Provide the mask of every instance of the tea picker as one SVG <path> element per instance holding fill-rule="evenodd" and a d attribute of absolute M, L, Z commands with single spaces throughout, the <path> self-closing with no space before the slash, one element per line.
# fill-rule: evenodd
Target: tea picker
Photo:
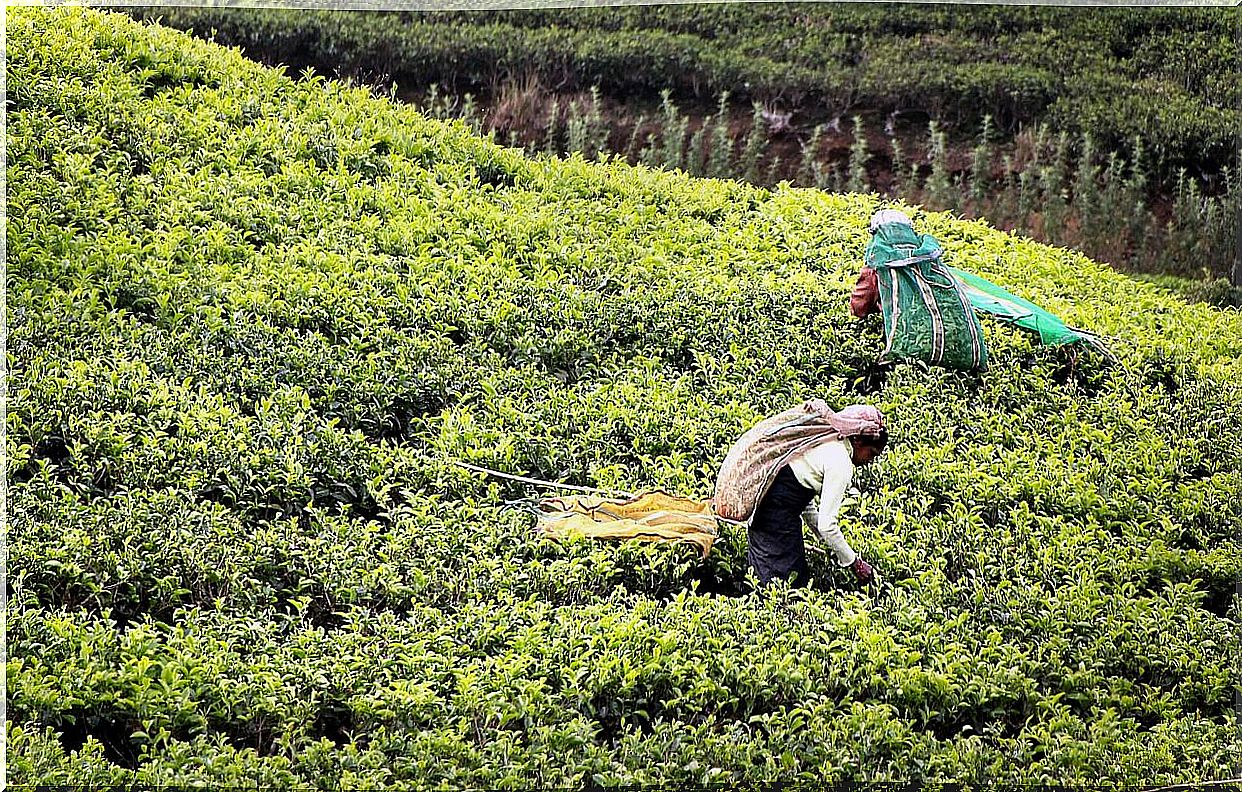
<path fill-rule="evenodd" d="M 985 369 L 988 359 L 986 341 L 976 314 L 984 314 L 1037 334 L 1042 345 L 1086 344 L 1114 363 L 1118 362 L 1095 334 L 1068 326 L 1056 316 L 977 275 L 943 264 L 944 249 L 933 236 L 916 232 L 909 217 L 899 210 L 885 209 L 873 214 L 869 226 L 872 237 L 864 253 L 865 262 L 849 300 L 850 312 L 859 319 L 881 312 L 886 342 L 880 361 L 918 360 L 964 370 Z"/>
<path fill-rule="evenodd" d="M 872 583 L 878 578 L 871 566 L 851 548 L 836 520 L 856 467 L 871 463 L 883 450 L 889 438 L 882 414 L 876 408 L 858 404 L 835 413 L 823 400 L 814 399 L 763 420 L 743 434 L 728 452 L 720 468 L 712 500 L 696 500 L 654 491 L 616 497 L 599 490 L 506 474 L 460 462 L 456 463 L 469 469 L 532 484 L 576 490 L 587 494 L 544 498 L 537 503 L 538 529 L 553 536 L 583 535 L 601 539 L 629 539 L 693 543 L 707 556 L 718 535 L 719 522 L 746 528 L 748 539 L 747 561 L 763 585 L 778 579 L 803 587 L 810 581 L 802 526 L 812 528 L 829 548 L 839 566 L 850 568 L 859 582 Z"/>
<path fill-rule="evenodd" d="M 727 453 L 717 480 L 713 507 L 717 518 L 745 525 L 748 533 L 748 562 L 764 585 L 774 579 L 790 580 L 796 586 L 806 585 L 809 576 L 802 533 L 803 522 L 814 529 L 832 551 L 839 566 L 851 568 L 859 582 L 871 582 L 876 578 L 872 567 L 851 548 L 836 520 L 856 466 L 867 465 L 881 454 L 889 438 L 882 414 L 874 407 L 859 404 L 834 413 L 823 400 L 815 399 L 763 420 L 744 434 Z"/>
<path fill-rule="evenodd" d="M 918 360 L 964 370 L 983 369 L 987 364 L 987 348 L 979 322 L 961 285 L 941 260 L 943 249 L 933 236 L 916 232 L 908 216 L 898 210 L 877 211 L 870 220 L 871 239 L 865 250 L 865 263 L 850 298 L 850 310 L 858 319 L 881 312 L 886 342 L 880 361 Z"/>

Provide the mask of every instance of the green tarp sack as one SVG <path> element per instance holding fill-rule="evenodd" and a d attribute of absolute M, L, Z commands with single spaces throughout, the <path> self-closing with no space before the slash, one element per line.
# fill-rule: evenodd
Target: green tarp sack
<path fill-rule="evenodd" d="M 1066 325 L 1061 319 L 1031 302 L 1012 294 L 993 283 L 975 274 L 947 266 L 948 271 L 959 281 L 969 301 L 976 311 L 988 314 L 1000 320 L 1038 334 L 1041 343 L 1047 345 L 1062 345 L 1076 343 L 1084 343 L 1093 347 L 1111 360 L 1115 358 L 1096 335 L 1087 331 Z"/>
<path fill-rule="evenodd" d="M 885 223 L 877 228 L 865 252 L 866 265 L 876 271 L 886 344 L 881 360 L 920 360 L 962 370 L 986 368 L 988 355 L 982 329 L 961 284 L 941 261 L 943 250 L 934 237 L 916 232 L 911 226 L 900 223 Z"/>

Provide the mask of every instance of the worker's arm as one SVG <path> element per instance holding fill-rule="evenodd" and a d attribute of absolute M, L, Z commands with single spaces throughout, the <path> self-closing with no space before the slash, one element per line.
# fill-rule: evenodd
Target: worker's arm
<path fill-rule="evenodd" d="M 878 279 L 875 270 L 870 267 L 863 267 L 850 297 L 850 310 L 855 317 L 864 318 L 880 310 Z"/>
<path fill-rule="evenodd" d="M 818 509 L 814 508 L 814 503 L 804 514 L 804 520 L 814 528 L 819 536 L 833 551 L 840 566 L 851 566 L 856 562 L 857 555 L 845 538 L 837 522 L 837 518 L 844 495 L 852 479 L 854 467 L 847 448 L 840 442 L 832 442 L 813 450 L 823 465 L 823 482 L 818 498 Z"/>

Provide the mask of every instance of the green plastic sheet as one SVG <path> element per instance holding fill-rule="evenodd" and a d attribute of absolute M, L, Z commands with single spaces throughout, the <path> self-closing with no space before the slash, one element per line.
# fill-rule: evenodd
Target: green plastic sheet
<path fill-rule="evenodd" d="M 1041 342 L 1048 345 L 1061 345 L 1070 343 L 1083 342 L 1095 345 L 1095 339 L 1068 326 L 1056 316 L 1028 301 L 1016 296 L 983 278 L 959 269 L 948 267 L 950 271 L 961 283 L 968 299 L 974 309 L 994 316 L 998 318 L 1039 334 Z"/>

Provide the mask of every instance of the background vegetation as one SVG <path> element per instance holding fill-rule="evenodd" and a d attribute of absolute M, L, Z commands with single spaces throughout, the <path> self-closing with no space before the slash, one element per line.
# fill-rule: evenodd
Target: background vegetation
<path fill-rule="evenodd" d="M 584 91 L 597 84 L 610 96 L 629 94 L 652 97 L 669 88 L 678 101 L 696 99 L 710 106 L 725 91 L 743 102 L 777 103 L 814 121 L 848 117 L 862 108 L 878 115 L 896 112 L 974 132 L 988 114 L 1000 130 L 1009 134 L 1039 119 L 1075 135 L 1090 132 L 1106 150 L 1126 145 L 1136 136 L 1168 167 L 1195 165 L 1207 171 L 1233 162 L 1239 114 L 1237 27 L 1228 9 L 1103 9 L 891 4 L 736 4 L 438 13 L 396 12 L 357 13 L 264 11 L 228 9 L 160 9 L 168 24 L 192 28 L 280 63 L 312 63 L 323 70 L 376 75 L 413 88 L 437 82 L 455 94 L 487 92 L 511 77 L 537 76 L 547 85 Z"/>
<path fill-rule="evenodd" d="M 314 13 L 225 9 L 151 9 L 137 12 L 235 46 L 264 61 L 361 80 L 414 102 L 438 117 L 461 117 L 511 145 L 550 152 L 619 153 L 628 160 L 771 186 L 782 180 L 834 190 L 868 190 L 988 220 L 1050 243 L 1072 246 L 1130 272 L 1177 277 L 1156 279 L 1195 298 L 1237 305 L 1242 293 L 1227 284 L 1236 256 L 1240 195 L 1234 174 L 1240 101 L 1238 35 L 1228 9 L 1101 9 L 853 4 L 720 4 L 470 13 Z"/>
<path fill-rule="evenodd" d="M 744 134 L 732 133 L 723 96 L 718 114 L 698 122 L 680 111 L 667 94 L 653 124 L 635 121 L 625 145 L 612 150 L 613 133 L 600 111 L 597 90 L 583 100 L 574 100 L 563 110 L 553 102 L 545 128 L 534 139 L 509 129 L 508 144 L 551 155 L 569 152 L 596 158 L 612 153 L 632 162 L 721 178 L 738 177 L 755 184 L 771 186 L 787 182 L 837 192 L 871 192 L 968 217 L 982 217 L 997 226 L 1055 244 L 1074 247 L 1158 283 L 1191 298 L 1225 306 L 1242 304 L 1242 288 L 1232 287 L 1227 277 L 1236 257 L 1242 182 L 1229 167 L 1221 172 L 1223 194 L 1211 195 L 1183 169 L 1177 173 L 1167 202 L 1153 200 L 1151 158 L 1137 139 L 1128 152 L 1100 152 L 1089 133 L 1077 139 L 1039 124 L 1022 132 L 1009 145 L 999 145 L 988 117 L 974 145 L 955 152 L 936 122 L 929 122 L 924 139 L 890 135 L 877 153 L 862 117 L 856 115 L 849 124 L 853 138 L 844 156 L 833 159 L 824 125 L 816 126 L 809 139 L 792 150 L 773 135 L 765 111 L 757 104 Z M 441 95 L 435 85 L 415 105 L 432 117 L 464 120 L 475 132 L 495 134 L 494 114 L 472 100 Z"/>
<path fill-rule="evenodd" d="M 11 9 L 8 18 L 8 367 L 8 782 L 422 789 L 836 781 L 1175 783 L 1242 775 L 1238 717 L 1242 480 L 1242 315 L 1182 302 L 1084 258 L 945 214 L 916 212 L 918 223 L 946 243 L 950 259 L 1108 338 L 1122 364 L 1033 345 L 1030 338 L 988 322 L 993 367 L 975 378 L 907 365 L 886 374 L 873 368 L 880 328 L 848 319 L 845 303 L 877 197 L 692 178 L 612 160 L 534 158 L 365 91 L 315 77 L 295 81 L 218 46 L 86 9 Z M 742 536 L 729 532 L 705 562 L 693 548 L 556 542 L 534 535 L 519 491 L 460 470 L 453 459 L 592 485 L 708 494 L 722 452 L 758 416 L 813 394 L 839 405 L 864 400 L 887 411 L 895 441 L 846 509 L 845 531 L 890 582 L 862 593 L 825 557 L 814 558 L 815 589 L 749 594 Z"/>

